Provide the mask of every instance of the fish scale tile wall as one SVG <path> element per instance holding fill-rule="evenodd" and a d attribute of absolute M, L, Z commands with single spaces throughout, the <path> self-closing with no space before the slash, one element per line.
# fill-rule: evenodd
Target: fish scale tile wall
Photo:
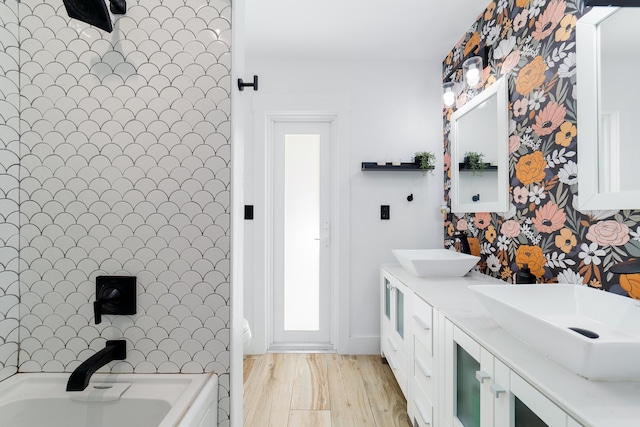
<path fill-rule="evenodd" d="M 19 287 L 19 243 L 18 238 L 19 230 L 19 83 L 18 3 L 13 1 L 0 3 L 0 380 L 4 379 L 16 372 L 18 363 Z"/>
<path fill-rule="evenodd" d="M 5 74 L 0 89 L 12 91 L 13 102 L 2 108 L 16 113 L 3 126 L 12 126 L 19 139 L 3 135 L 1 150 L 18 149 L 19 165 L 0 163 L 0 177 L 17 181 L 19 172 L 19 187 L 0 192 L 1 202 L 19 208 L 19 246 L 14 243 L 9 254 L 0 254 L 6 276 L 0 279 L 4 306 L 17 303 L 15 284 L 19 269 L 19 353 L 16 337 L 17 319 L 15 307 L 2 314 L 0 355 L 5 366 L 16 363 L 21 372 L 69 372 L 105 344 L 105 340 L 124 337 L 129 344 L 127 359 L 110 367 L 113 372 L 216 372 L 221 375 L 221 422 L 228 423 L 230 315 L 229 259 L 230 253 L 230 14 L 230 0 L 129 0 L 126 15 L 114 16 L 114 31 L 110 34 L 69 18 L 61 0 L 5 0 L 2 7 L 19 13 L 1 14 L 19 33 L 19 88 L 17 72 Z M 105 274 L 135 275 L 138 279 L 138 314 L 134 316 L 106 316 L 100 325 L 94 325 L 95 276 Z M 18 209 L 1 210 L 8 232 L 0 232 L 0 239 L 16 241 Z M 7 43 L 18 44 L 8 34 L 9 25 L 0 33 L 7 57 Z M 20 267 L 15 269 L 18 247 Z"/>

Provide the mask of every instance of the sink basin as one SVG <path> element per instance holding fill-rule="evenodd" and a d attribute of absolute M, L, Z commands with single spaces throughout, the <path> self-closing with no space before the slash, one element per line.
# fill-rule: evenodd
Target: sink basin
<path fill-rule="evenodd" d="M 640 303 L 633 299 L 580 285 L 555 284 L 551 285 L 475 285 L 469 286 L 501 327 L 570 371 L 591 380 L 640 380 Z"/>
<path fill-rule="evenodd" d="M 415 276 L 420 277 L 452 277 L 463 276 L 472 269 L 480 259 L 479 257 L 445 249 L 427 249 L 415 250 L 395 249 L 391 251 L 403 268 Z"/>

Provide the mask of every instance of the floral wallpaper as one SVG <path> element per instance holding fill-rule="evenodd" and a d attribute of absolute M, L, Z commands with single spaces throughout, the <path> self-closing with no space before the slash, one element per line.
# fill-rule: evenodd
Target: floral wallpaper
<path fill-rule="evenodd" d="M 510 100 L 509 175 L 510 208 L 508 212 L 480 212 L 469 214 L 447 214 L 445 218 L 445 236 L 452 236 L 457 229 L 468 234 L 472 251 L 481 256 L 479 268 L 483 273 L 511 282 L 514 274 L 526 263 L 539 282 L 548 283 L 558 282 L 583 284 L 640 299 L 640 274 L 619 275 L 608 272 L 611 266 L 621 261 L 640 256 L 640 211 L 632 210 L 582 211 L 578 209 L 578 173 L 577 162 L 579 142 L 576 109 L 576 53 L 575 30 L 577 19 L 585 12 L 581 0 L 499 0 L 491 2 L 445 59 L 443 63 L 443 78 L 449 76 L 468 54 L 478 53 L 486 46 L 491 47 L 492 53 L 477 88 L 465 89 L 459 72 L 453 73 L 457 98 L 456 106 L 443 109 L 445 161 L 445 198 L 448 202 L 451 184 L 450 115 L 473 96 L 503 76 L 507 76 Z M 447 245 L 455 244 L 450 240 L 445 240 Z"/>

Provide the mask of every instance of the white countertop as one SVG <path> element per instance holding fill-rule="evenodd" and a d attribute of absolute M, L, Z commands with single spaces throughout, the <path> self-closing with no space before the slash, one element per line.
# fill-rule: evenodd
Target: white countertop
<path fill-rule="evenodd" d="M 409 275 L 399 264 L 386 264 L 382 267 L 409 287 L 417 295 L 435 308 L 457 326 L 554 402 L 577 421 L 585 426 L 604 427 L 640 427 L 640 381 L 619 382 L 601 381 L 590 381 L 568 371 L 531 347 L 500 328 L 468 287 L 469 285 L 488 284 L 510 284 L 480 273 L 472 272 L 463 277 L 449 278 L 420 278 Z"/>

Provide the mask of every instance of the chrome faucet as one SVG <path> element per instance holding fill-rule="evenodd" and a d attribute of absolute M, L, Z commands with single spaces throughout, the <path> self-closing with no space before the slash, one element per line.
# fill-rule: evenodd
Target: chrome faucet
<path fill-rule="evenodd" d="M 68 380 L 66 391 L 83 391 L 87 386 L 92 375 L 103 366 L 112 361 L 117 360 L 124 360 L 126 357 L 126 340 L 108 340 L 105 347 L 85 361 L 74 370 Z"/>
<path fill-rule="evenodd" d="M 447 240 L 453 240 L 458 239 L 460 242 L 460 251 L 463 253 L 467 254 L 471 254 L 471 252 L 467 234 L 464 232 L 460 231 L 456 231 L 450 238 L 444 239 Z"/>

